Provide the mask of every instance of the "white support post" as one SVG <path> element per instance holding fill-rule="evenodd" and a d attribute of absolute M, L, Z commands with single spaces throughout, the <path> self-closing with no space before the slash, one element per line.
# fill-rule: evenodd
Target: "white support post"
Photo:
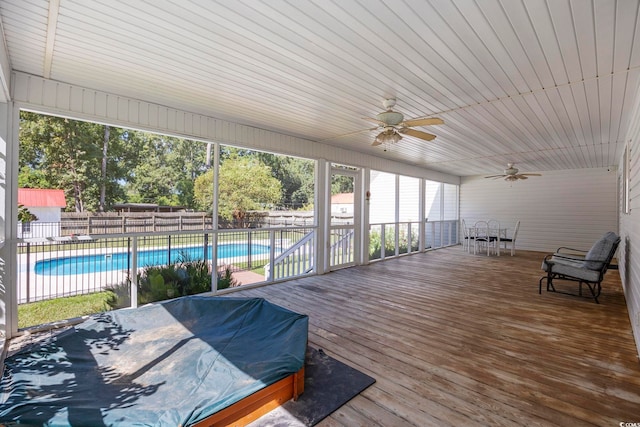
<path fill-rule="evenodd" d="M 4 202 L 3 207 L 0 211 L 0 228 L 3 242 L 0 246 L 0 327 L 3 338 L 8 339 L 16 335 L 18 327 L 17 278 L 17 192 L 19 133 L 19 108 L 12 102 L 0 104 L 0 196 Z"/>
<path fill-rule="evenodd" d="M 363 189 L 363 169 L 360 169 L 354 179 L 354 235 L 355 239 L 353 242 L 353 248 L 354 252 L 353 257 L 353 262 L 357 265 L 363 265 L 363 252 L 362 244 L 363 240 L 362 236 L 363 226 L 363 202 L 364 198 Z"/>
<path fill-rule="evenodd" d="M 395 247 L 395 256 L 399 256 L 400 230 L 399 222 L 400 214 L 400 175 L 395 173 L 395 243 L 394 241 Z"/>
<path fill-rule="evenodd" d="M 426 218 L 425 199 L 425 195 L 426 187 L 425 179 L 420 179 L 419 184 L 419 216 L 420 220 L 418 225 L 419 225 L 419 252 L 425 252 L 426 241 L 425 237 L 426 227 L 426 222 L 429 218 Z"/>
<path fill-rule="evenodd" d="M 361 243 L 362 264 L 364 265 L 369 264 L 369 251 L 370 229 L 369 209 L 370 195 L 370 168 L 363 168 L 361 175 L 363 184 L 361 193 L 363 202 L 361 204 L 361 234 L 360 232 L 362 245 Z"/>
<path fill-rule="evenodd" d="M 213 196 L 212 209 L 212 227 L 213 231 L 211 235 L 212 238 L 210 244 L 211 244 L 212 258 L 212 279 L 211 288 L 213 293 L 217 295 L 218 279 L 217 255 L 218 237 L 218 214 L 219 178 L 220 150 L 220 145 L 216 142 L 213 147 L 214 153 L 213 176 L 213 184 L 212 192 Z"/>
<path fill-rule="evenodd" d="M 329 271 L 329 259 L 328 255 L 329 245 L 329 224 L 330 220 L 329 209 L 330 209 L 328 195 L 330 192 L 327 187 L 330 177 L 330 165 L 325 159 L 320 159 L 316 161 L 315 176 L 315 195 L 314 206 L 316 222 L 316 243 L 315 247 L 316 261 L 316 274 L 323 274 Z"/>

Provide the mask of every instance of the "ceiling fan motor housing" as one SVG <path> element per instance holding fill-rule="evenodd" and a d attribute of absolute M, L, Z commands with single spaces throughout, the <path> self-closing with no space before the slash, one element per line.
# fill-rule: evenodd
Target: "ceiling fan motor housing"
<path fill-rule="evenodd" d="M 395 126 L 400 124 L 403 120 L 403 114 L 393 111 L 386 111 L 376 115 L 377 120 L 384 123 L 388 126 Z"/>
<path fill-rule="evenodd" d="M 508 164 L 508 169 L 505 169 L 504 172 L 505 175 L 516 175 L 519 171 L 519 169 L 514 167 L 513 164 Z"/>

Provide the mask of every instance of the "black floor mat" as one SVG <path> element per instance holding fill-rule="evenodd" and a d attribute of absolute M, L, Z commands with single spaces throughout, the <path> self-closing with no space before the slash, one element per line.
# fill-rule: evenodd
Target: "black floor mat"
<path fill-rule="evenodd" d="M 305 388 L 304 392 L 297 401 L 289 401 L 280 407 L 250 424 L 251 427 L 292 427 L 313 426 L 329 415 L 375 382 L 375 379 L 325 354 L 322 349 L 318 350 L 309 347 L 307 350 L 305 366 Z"/>

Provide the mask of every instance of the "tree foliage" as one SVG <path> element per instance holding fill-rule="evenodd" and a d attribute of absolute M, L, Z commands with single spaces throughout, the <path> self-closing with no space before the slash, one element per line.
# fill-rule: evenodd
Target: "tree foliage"
<path fill-rule="evenodd" d="M 257 153 L 260 160 L 271 168 L 273 176 L 281 182 L 282 186 L 281 206 L 288 209 L 301 209 L 313 203 L 314 199 L 314 162 L 309 160 L 277 155 L 269 153 Z"/>
<path fill-rule="evenodd" d="M 65 190 L 68 211 L 107 211 L 116 203 L 147 203 L 178 206 L 211 212 L 212 200 L 212 172 L 207 169 L 207 144 L 201 142 L 57 117 L 22 111 L 20 118 L 20 134 L 18 186 L 26 188 L 46 188 Z M 242 223 L 247 211 L 279 208 L 298 209 L 313 203 L 314 194 L 314 161 L 222 146 L 220 154 L 219 213 L 221 218 Z"/>
<path fill-rule="evenodd" d="M 263 163 L 256 156 L 242 156 L 237 153 L 221 162 L 218 183 L 219 192 L 218 213 L 222 219 L 235 222 L 237 226 L 242 227 L 247 211 L 254 210 L 272 209 L 281 199 L 281 182 L 273 177 L 271 168 Z M 211 212 L 213 197 L 213 171 L 208 171 L 196 180 L 195 189 L 196 199 L 200 209 Z"/>
<path fill-rule="evenodd" d="M 20 130 L 19 176 L 18 181 L 21 187 L 63 189 L 68 203 L 67 210 L 84 211 L 96 211 L 100 200 L 101 186 L 105 188 L 105 199 L 110 204 L 124 200 L 124 190 L 120 183 L 127 178 L 128 172 L 138 160 L 133 134 L 122 129 L 112 128 L 109 134 L 106 174 L 101 174 L 104 139 L 104 125 L 21 111 Z"/>

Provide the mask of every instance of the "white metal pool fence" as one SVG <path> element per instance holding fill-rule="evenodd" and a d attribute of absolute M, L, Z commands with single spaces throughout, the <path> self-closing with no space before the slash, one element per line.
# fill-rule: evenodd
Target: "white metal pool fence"
<path fill-rule="evenodd" d="M 162 233 L 140 233 L 129 235 L 115 235 L 60 237 L 37 241 L 24 241 L 18 244 L 18 304 L 54 298 L 97 292 L 122 283 L 146 267 L 167 265 L 183 261 L 207 260 L 211 266 L 215 255 L 217 268 L 228 268 L 234 273 L 254 271 L 253 282 L 280 280 L 312 272 L 315 265 L 313 248 L 315 228 L 288 227 L 284 228 L 257 229 Z M 289 250 L 286 255 L 281 255 L 303 238 L 305 245 L 297 245 L 298 250 Z M 290 266 L 304 262 L 304 269 Z M 265 269 L 266 265 L 274 266 Z"/>
<path fill-rule="evenodd" d="M 18 304 L 49 299 L 97 292 L 123 283 L 149 265 L 167 265 L 181 261 L 204 259 L 212 265 L 214 257 L 219 270 L 228 267 L 236 277 L 245 272 L 243 284 L 278 281 L 311 274 L 316 270 L 315 242 L 315 227 L 282 227 L 276 228 L 206 231 L 186 231 L 119 234 L 66 236 L 32 240 L 24 239 L 18 244 Z M 458 244 L 458 220 L 426 222 L 423 240 L 419 238 L 420 224 L 413 222 L 371 224 L 369 240 L 369 260 L 376 261 L 435 248 Z M 329 257 L 332 266 L 354 262 L 354 250 L 353 229 L 337 227 L 332 232 Z M 226 250 L 232 244 L 235 252 Z"/>

